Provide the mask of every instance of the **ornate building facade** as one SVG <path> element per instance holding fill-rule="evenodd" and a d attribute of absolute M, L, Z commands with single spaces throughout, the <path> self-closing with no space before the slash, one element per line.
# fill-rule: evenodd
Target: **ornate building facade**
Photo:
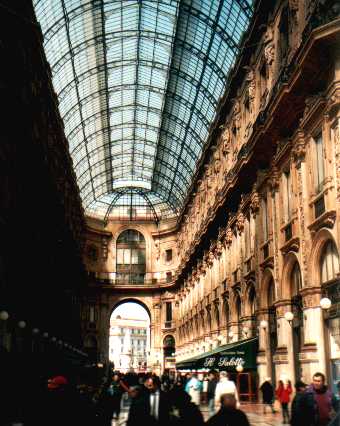
<path fill-rule="evenodd" d="M 101 288 L 95 303 L 102 315 L 97 338 L 105 345 L 109 317 L 114 305 L 132 297 L 147 306 L 151 320 L 151 351 L 156 364 L 156 353 L 161 354 L 165 335 L 171 333 L 176 343 L 176 361 L 181 362 L 227 344 L 258 336 L 257 369 L 260 383 L 267 375 L 276 379 L 287 374 L 293 381 L 301 377 L 308 382 L 314 372 L 320 370 L 327 373 L 329 378 L 339 379 L 338 367 L 340 352 L 338 297 L 339 290 L 339 122 L 340 58 L 337 45 L 339 34 L 338 2 L 275 2 L 271 8 L 259 6 L 244 42 L 244 50 L 235 65 L 223 106 L 210 135 L 210 144 L 204 154 L 184 210 L 176 224 L 163 221 L 157 230 L 154 225 L 135 221 L 122 224 L 110 219 L 106 227 L 89 222 L 87 245 L 94 244 L 100 254 L 96 262 L 86 261 L 93 278 L 93 285 Z M 145 237 L 146 255 L 145 281 L 143 285 L 117 282 L 117 241 L 123 229 L 134 229 Z M 173 311 L 171 323 L 166 321 L 166 302 L 171 302 Z M 320 300 L 327 296 L 332 302 L 331 309 L 321 309 Z M 172 259 L 167 265 L 166 256 Z"/>

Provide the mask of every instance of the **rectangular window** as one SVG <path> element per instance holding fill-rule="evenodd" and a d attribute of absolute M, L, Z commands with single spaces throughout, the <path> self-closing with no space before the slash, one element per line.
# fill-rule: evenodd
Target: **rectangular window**
<path fill-rule="evenodd" d="M 166 282 L 168 283 L 172 281 L 172 273 L 170 272 L 166 272 Z"/>
<path fill-rule="evenodd" d="M 262 201 L 262 220 L 263 236 L 263 240 L 264 242 L 268 240 L 268 211 L 267 198 L 263 198 Z"/>
<path fill-rule="evenodd" d="M 315 189 L 316 193 L 317 193 L 321 192 L 323 188 L 323 184 L 325 176 L 324 163 L 324 150 L 322 134 L 321 133 L 314 139 L 315 149 L 315 171 L 314 176 Z"/>
<path fill-rule="evenodd" d="M 167 249 L 165 252 L 165 258 L 166 262 L 168 262 L 172 261 L 172 249 Z"/>
<path fill-rule="evenodd" d="M 166 302 L 166 321 L 172 321 L 172 303 L 170 302 Z"/>
<path fill-rule="evenodd" d="M 285 171 L 283 174 L 283 202 L 284 220 L 285 224 L 291 220 L 292 200 L 292 199 L 291 176 L 290 171 Z"/>

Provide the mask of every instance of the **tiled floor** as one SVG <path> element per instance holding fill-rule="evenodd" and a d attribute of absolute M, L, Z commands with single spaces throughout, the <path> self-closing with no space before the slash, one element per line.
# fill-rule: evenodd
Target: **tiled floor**
<path fill-rule="evenodd" d="M 280 413 L 271 414 L 271 413 L 263 414 L 263 408 L 262 404 L 250 403 L 243 403 L 240 408 L 247 414 L 249 421 L 252 426 L 282 426 L 282 418 Z M 128 407 L 123 407 L 119 420 L 112 420 L 112 426 L 125 426 L 128 413 Z M 208 407 L 204 405 L 200 407 L 205 420 L 209 419 L 208 418 Z"/>

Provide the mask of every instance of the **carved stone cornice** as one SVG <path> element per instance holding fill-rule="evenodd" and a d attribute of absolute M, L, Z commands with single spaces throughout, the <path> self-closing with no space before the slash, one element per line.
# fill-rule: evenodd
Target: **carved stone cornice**
<path fill-rule="evenodd" d="M 245 223 L 245 219 L 244 215 L 242 211 L 239 211 L 237 214 L 236 223 L 237 231 L 238 229 L 238 234 L 241 235 L 244 230 Z"/>
<path fill-rule="evenodd" d="M 215 258 L 213 250 L 209 250 L 207 257 L 207 263 L 210 268 L 213 265 Z"/>
<path fill-rule="evenodd" d="M 229 226 L 226 230 L 225 239 L 225 245 L 229 248 L 231 246 L 233 237 L 233 233 L 231 228 Z"/>
<path fill-rule="evenodd" d="M 335 223 L 336 217 L 336 211 L 334 210 L 330 210 L 325 212 L 319 217 L 310 224 L 307 228 L 311 231 L 312 235 L 313 236 L 317 231 L 323 227 L 329 228 L 333 228 Z"/>
<path fill-rule="evenodd" d="M 255 219 L 260 207 L 260 197 L 256 189 L 256 185 L 254 185 L 251 194 L 250 203 L 250 207 L 251 213 Z"/>
<path fill-rule="evenodd" d="M 272 164 L 271 170 L 269 175 L 269 179 L 268 184 L 272 192 L 275 192 L 279 190 L 280 176 L 279 170 L 278 170 L 277 166 L 273 165 Z"/>
<path fill-rule="evenodd" d="M 260 268 L 263 272 L 265 270 L 263 269 L 269 268 L 273 269 L 274 265 L 274 258 L 273 256 L 269 256 L 261 263 L 260 264 Z"/>
<path fill-rule="evenodd" d="M 299 128 L 297 132 L 296 138 L 292 151 L 292 157 L 294 162 L 298 165 L 302 162 L 304 161 L 306 153 L 306 145 L 305 134 L 303 130 L 304 129 Z"/>
<path fill-rule="evenodd" d="M 284 255 L 291 251 L 298 252 L 299 250 L 300 245 L 300 241 L 299 237 L 294 237 L 296 238 L 292 238 L 281 247 L 280 250 Z"/>
<path fill-rule="evenodd" d="M 223 245 L 221 241 L 219 240 L 217 240 L 214 252 L 214 254 L 216 258 L 220 258 L 220 257 L 222 254 L 223 249 Z"/>
<path fill-rule="evenodd" d="M 225 157 L 227 156 L 227 155 L 230 151 L 230 131 L 229 127 L 222 126 L 223 130 L 221 137 L 222 151 L 222 152 Z"/>

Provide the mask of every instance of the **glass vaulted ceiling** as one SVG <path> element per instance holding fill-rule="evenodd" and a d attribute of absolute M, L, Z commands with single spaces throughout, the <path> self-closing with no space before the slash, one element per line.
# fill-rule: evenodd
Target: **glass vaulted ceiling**
<path fill-rule="evenodd" d="M 128 193 L 132 204 L 141 204 L 134 197 L 145 200 L 145 207 L 150 206 L 159 219 L 176 215 L 182 207 L 196 167 L 207 139 L 210 125 L 214 119 L 218 103 L 226 88 L 228 73 L 239 51 L 240 38 L 247 27 L 253 11 L 251 0 L 34 0 L 35 10 L 43 32 L 45 49 L 52 71 L 54 87 L 59 99 L 59 108 L 63 119 L 85 212 L 109 218 L 122 194 Z"/>

